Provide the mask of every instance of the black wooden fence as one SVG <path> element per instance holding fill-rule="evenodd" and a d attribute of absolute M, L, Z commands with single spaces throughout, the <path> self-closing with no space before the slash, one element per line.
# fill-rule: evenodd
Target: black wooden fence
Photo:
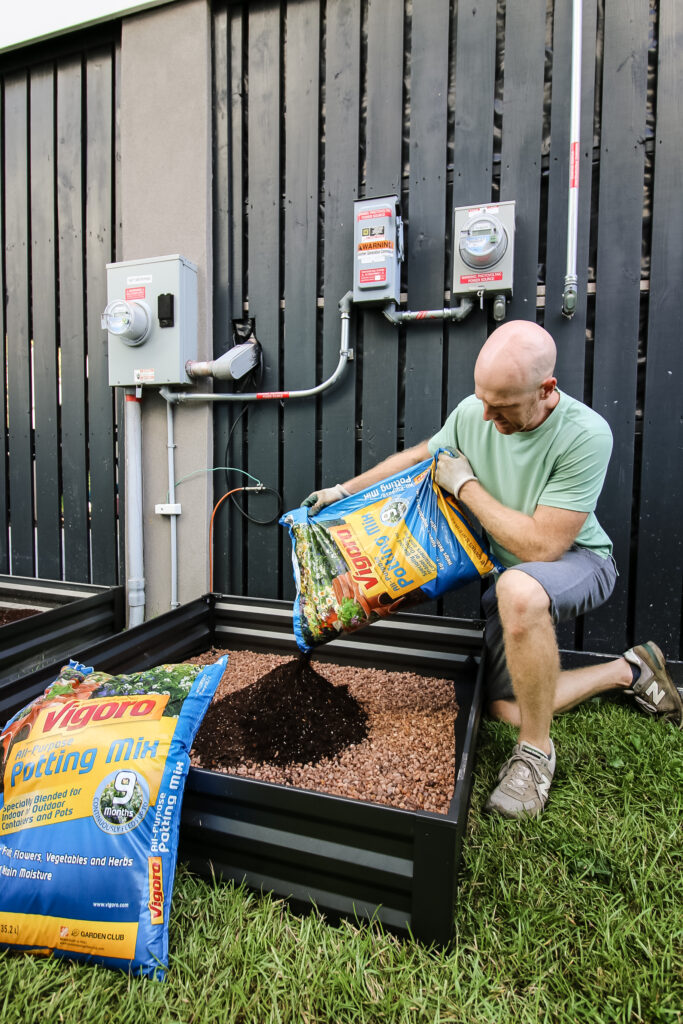
<path fill-rule="evenodd" d="M 114 158 L 117 55 L 116 41 L 98 32 L 61 45 L 61 54 L 48 45 L 32 49 L 28 67 L 22 53 L 1 58 L 1 94 L 0 223 L 2 259 L 0 266 L 3 301 L 0 307 L 0 510 L 0 572 L 111 585 L 118 581 L 117 477 L 114 396 L 107 383 L 106 340 L 98 318 L 106 302 L 106 265 L 115 252 Z"/>
<path fill-rule="evenodd" d="M 683 271 L 683 150 L 679 116 L 681 11 L 675 0 L 584 0 L 579 235 L 579 305 L 573 320 L 562 319 L 568 161 L 571 0 L 247 0 L 214 4 L 215 217 L 214 234 L 216 355 L 230 345 L 230 319 L 252 316 L 267 357 L 263 390 L 307 387 L 327 378 L 338 361 L 338 299 L 351 287 L 353 199 L 398 193 L 407 225 L 403 291 L 413 310 L 450 303 L 452 207 L 509 198 L 517 201 L 515 292 L 507 316 L 539 320 L 557 338 L 559 386 L 600 410 L 614 430 L 615 450 L 598 514 L 613 539 L 621 576 L 611 602 L 561 637 L 564 646 L 611 652 L 651 635 L 680 658 L 683 599 L 682 348 L 679 336 L 678 284 Z M 117 50 L 114 40 L 30 67 L 3 70 L 2 123 L 3 356 L 6 360 L 0 423 L 0 570 L 20 572 L 111 582 L 116 574 L 116 441 L 98 317 L 105 291 L 104 265 L 116 252 L 114 171 Z M 471 390 L 473 361 L 492 324 L 478 309 L 460 325 L 393 328 L 375 311 L 353 316 L 354 360 L 338 387 L 317 400 L 217 408 L 215 463 L 249 471 L 283 494 L 284 507 L 294 506 L 316 485 L 343 480 L 400 447 L 430 436 L 456 402 Z M 252 523 L 226 501 L 216 517 L 216 588 L 259 596 L 292 597 L 289 545 L 281 527 Z M 478 592 L 474 587 L 444 602 L 450 614 L 478 614 Z M 273 518 L 273 498 L 256 496 L 244 508 L 255 519 Z M 216 485 L 216 498 L 243 479 L 230 472 Z"/>
<path fill-rule="evenodd" d="M 563 645 L 598 651 L 620 650 L 636 637 L 656 636 L 673 656 L 680 656 L 683 563 L 682 364 L 677 297 L 683 263 L 681 131 L 678 121 L 681 15 L 674 0 L 584 0 L 579 235 L 579 306 L 572 320 L 561 317 L 566 237 L 571 45 L 571 0 L 473 0 L 468 4 L 446 0 L 301 0 L 215 6 L 216 244 L 216 316 L 218 352 L 229 344 L 229 320 L 249 313 L 268 358 L 264 389 L 309 387 L 327 377 L 338 361 L 338 300 L 351 285 L 353 199 L 397 193 L 402 202 L 408 244 L 402 284 L 411 310 L 449 304 L 452 207 L 514 198 L 517 215 L 515 290 L 507 316 L 537 320 L 550 330 L 558 344 L 560 386 L 604 414 L 614 431 L 614 453 L 598 513 L 613 540 L 621 578 L 610 603 L 561 636 Z M 478 310 L 459 325 L 415 325 L 398 331 L 372 311 L 357 314 L 353 329 L 354 363 L 337 389 L 314 401 L 250 408 L 238 421 L 235 407 L 217 413 L 216 458 L 246 469 L 282 492 L 285 507 L 295 506 L 314 486 L 342 480 L 434 432 L 457 401 L 471 391 L 473 364 L 492 323 Z M 217 583 L 226 590 L 268 596 L 292 594 L 289 546 L 279 528 L 250 523 L 227 505 L 218 525 Z M 477 614 L 479 594 L 474 587 L 445 601 L 450 613 Z M 254 516 L 268 517 L 267 499 L 253 498 L 248 508 Z"/>

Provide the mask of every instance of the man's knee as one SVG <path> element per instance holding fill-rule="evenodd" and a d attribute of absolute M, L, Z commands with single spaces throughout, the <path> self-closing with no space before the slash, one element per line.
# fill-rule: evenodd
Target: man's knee
<path fill-rule="evenodd" d="M 550 617 L 550 600 L 546 591 L 536 579 L 521 570 L 509 569 L 499 579 L 496 586 L 499 614 L 504 630 L 508 634 L 522 634 L 538 625 L 539 621 Z"/>

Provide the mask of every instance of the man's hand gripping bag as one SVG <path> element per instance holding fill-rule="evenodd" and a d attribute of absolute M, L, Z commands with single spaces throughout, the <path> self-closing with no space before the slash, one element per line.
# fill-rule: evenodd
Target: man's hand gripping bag
<path fill-rule="evenodd" d="M 421 601 L 427 601 L 501 569 L 455 499 L 434 482 L 436 457 L 322 509 L 317 515 L 309 518 L 306 507 L 286 513 L 279 522 L 289 528 L 297 594 L 294 606 L 294 630 L 299 648 L 305 651 Z"/>
<path fill-rule="evenodd" d="M 182 796 L 193 739 L 225 669 L 227 656 L 203 669 L 190 664 L 164 665 L 141 673 L 113 676 L 73 663 L 40 696 L 14 716 L 0 735 L 0 948 L 46 953 L 162 977 L 168 963 L 168 925 L 175 868 Z"/>

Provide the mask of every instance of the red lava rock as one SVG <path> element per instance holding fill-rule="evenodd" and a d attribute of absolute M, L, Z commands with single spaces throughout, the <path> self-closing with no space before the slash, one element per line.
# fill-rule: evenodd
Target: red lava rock
<path fill-rule="evenodd" d="M 375 668 L 362 669 L 315 660 L 311 668 L 322 674 L 324 687 L 345 691 L 367 717 L 365 736 L 322 754 L 317 762 L 308 761 L 300 752 L 288 763 L 277 763 L 244 750 L 232 764 L 225 761 L 224 738 L 235 731 L 234 715 L 226 717 L 220 725 L 211 715 L 225 697 L 247 691 L 252 684 L 292 659 L 274 654 L 214 649 L 191 660 L 202 665 L 214 662 L 221 654 L 229 653 L 228 665 L 190 756 L 194 766 L 231 773 L 254 779 L 407 809 L 446 813 L 455 787 L 454 723 L 458 711 L 451 680 L 420 676 L 410 672 L 392 672 Z M 270 721 L 273 734 L 269 739 L 273 751 L 284 751 L 275 714 Z M 282 701 L 292 700 L 297 694 L 281 687 Z M 200 748 L 200 743 L 214 746 Z"/>

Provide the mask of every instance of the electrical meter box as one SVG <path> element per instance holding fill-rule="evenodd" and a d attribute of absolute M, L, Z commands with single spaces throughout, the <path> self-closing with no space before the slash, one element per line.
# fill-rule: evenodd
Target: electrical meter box
<path fill-rule="evenodd" d="M 109 386 L 163 385 L 192 383 L 185 370 L 186 361 L 197 360 L 197 266 L 178 255 L 107 264 L 107 291 L 108 303 L 101 319 L 102 328 L 108 330 Z"/>
<path fill-rule="evenodd" d="M 515 215 L 515 201 L 492 204 L 456 208 L 454 212 L 452 295 L 495 293 L 503 295 L 512 295 L 513 278 Z"/>
<path fill-rule="evenodd" d="M 358 200 L 354 202 L 354 261 L 353 304 L 400 302 L 400 263 L 403 258 L 403 228 L 398 196 L 392 195 L 373 199 Z"/>

